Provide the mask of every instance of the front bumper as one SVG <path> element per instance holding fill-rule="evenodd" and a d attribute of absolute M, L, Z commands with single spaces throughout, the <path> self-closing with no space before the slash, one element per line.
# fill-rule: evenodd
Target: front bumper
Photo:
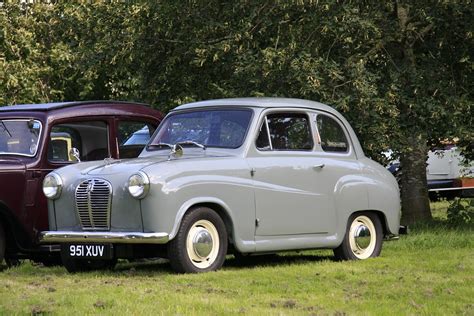
<path fill-rule="evenodd" d="M 109 243 L 132 244 L 163 244 L 169 242 L 169 234 L 165 233 L 151 233 L 129 232 L 87 232 L 65 231 L 45 231 L 40 233 L 39 239 L 41 243 L 72 243 L 76 242 L 81 243 Z"/>

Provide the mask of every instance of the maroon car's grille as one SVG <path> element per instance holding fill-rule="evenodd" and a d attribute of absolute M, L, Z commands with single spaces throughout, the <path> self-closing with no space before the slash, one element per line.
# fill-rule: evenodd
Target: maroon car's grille
<path fill-rule="evenodd" d="M 110 214 L 111 204 L 112 188 L 109 182 L 101 179 L 90 179 L 82 182 L 79 185 L 76 189 L 75 199 L 77 212 L 83 229 L 86 230 L 110 230 Z"/>

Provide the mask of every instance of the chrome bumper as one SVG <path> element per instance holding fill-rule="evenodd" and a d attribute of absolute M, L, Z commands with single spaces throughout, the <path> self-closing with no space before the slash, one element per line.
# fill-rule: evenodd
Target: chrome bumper
<path fill-rule="evenodd" d="M 81 243 L 85 242 L 90 243 L 110 243 L 133 244 L 163 244 L 169 242 L 169 234 L 165 233 L 151 233 L 129 232 L 86 232 L 64 231 L 45 231 L 40 233 L 40 237 L 39 238 L 41 243 L 69 243 L 76 242 Z"/>

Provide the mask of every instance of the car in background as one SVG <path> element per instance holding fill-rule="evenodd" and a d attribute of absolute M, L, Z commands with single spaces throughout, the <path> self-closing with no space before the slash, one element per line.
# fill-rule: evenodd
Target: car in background
<path fill-rule="evenodd" d="M 448 145 L 441 148 L 432 149 L 428 152 L 427 167 L 427 180 L 429 193 L 431 199 L 436 199 L 441 196 L 450 199 L 456 197 L 474 197 L 474 162 L 466 163 L 462 154 L 458 147 L 454 145 Z"/>
<path fill-rule="evenodd" d="M 148 126 L 144 126 L 143 128 L 135 132 L 123 142 L 123 145 L 146 145 L 148 142 L 150 138 L 150 132 Z"/>
<path fill-rule="evenodd" d="M 466 162 L 459 148 L 452 144 L 447 144 L 442 147 L 433 149 L 428 152 L 426 164 L 427 184 L 430 200 L 437 200 L 440 198 L 452 199 L 456 197 L 474 197 L 474 161 Z M 390 161 L 386 168 L 396 177 L 400 169 L 400 161 L 392 158 L 392 152 L 388 151 L 383 153 Z"/>
<path fill-rule="evenodd" d="M 44 179 L 43 190 L 49 201 L 50 230 L 41 233 L 42 244 L 61 243 L 63 264 L 71 272 L 96 268 L 113 267 L 119 257 L 127 259 L 166 257 L 177 272 L 204 272 L 220 269 L 228 252 L 241 256 L 292 250 L 331 248 L 338 259 L 365 259 L 378 256 L 381 252 L 383 239 L 397 237 L 400 226 L 400 204 L 398 184 L 393 176 L 382 166 L 366 157 L 352 128 L 340 113 L 328 106 L 313 101 L 273 98 L 242 98 L 205 101 L 180 106 L 167 115 L 139 158 L 121 161 L 115 160 L 81 163 L 52 172 Z"/>
<path fill-rule="evenodd" d="M 135 157 L 141 152 L 146 142 L 130 144 L 123 143 L 136 132 L 147 128 L 148 134 L 143 133 L 143 137 L 149 138 L 163 117 L 160 112 L 143 104 L 128 102 L 104 101 L 84 101 L 41 104 L 31 104 L 7 106 L 0 107 L 0 264 L 5 257 L 6 263 L 11 264 L 22 258 L 28 258 L 48 264 L 59 261 L 59 247 L 55 245 L 44 246 L 38 243 L 38 233 L 48 229 L 47 202 L 41 188 L 44 176 L 53 170 L 82 161 L 103 160 L 109 158 L 121 159 Z"/>

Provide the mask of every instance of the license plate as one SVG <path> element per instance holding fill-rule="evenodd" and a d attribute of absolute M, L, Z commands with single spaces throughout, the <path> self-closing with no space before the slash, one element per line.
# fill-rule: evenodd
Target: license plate
<path fill-rule="evenodd" d="M 112 245 L 95 244 L 69 244 L 61 246 L 61 250 L 65 256 L 72 258 L 77 258 L 98 259 L 112 259 L 113 257 L 112 249 Z"/>

